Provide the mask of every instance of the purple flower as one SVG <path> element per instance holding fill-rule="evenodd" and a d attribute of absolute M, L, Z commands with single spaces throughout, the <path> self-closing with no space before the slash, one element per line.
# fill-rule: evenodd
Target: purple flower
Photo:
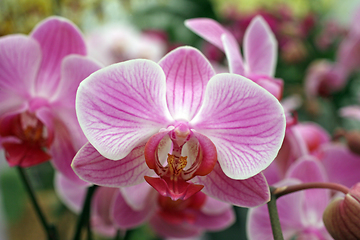
<path fill-rule="evenodd" d="M 277 42 L 275 36 L 266 22 L 261 16 L 256 16 L 251 22 L 245 32 L 243 42 L 244 60 L 241 54 L 237 42 L 234 36 L 217 22 L 211 19 L 203 18 L 190 19 L 185 22 L 186 26 L 199 35 L 225 52 L 229 65 L 230 72 L 244 76 L 252 80 L 267 90 L 277 98 L 281 100 L 283 87 L 283 80 L 274 78 L 277 58 Z"/>
<path fill-rule="evenodd" d="M 133 60 L 112 65 L 96 72 L 83 81 L 78 90 L 76 104 L 78 120 L 89 142 L 78 153 L 72 163 L 73 169 L 82 179 L 102 186 L 115 187 L 131 186 L 142 182 L 145 178 L 161 195 L 170 197 L 174 200 L 180 199 L 185 200 L 202 189 L 208 195 L 240 206 L 255 206 L 270 200 L 266 180 L 260 172 L 273 161 L 281 145 L 285 130 L 285 119 L 283 110 L 277 99 L 253 82 L 241 76 L 233 74 L 224 74 L 214 75 L 214 71 L 205 57 L 196 49 L 189 47 L 181 47 L 168 54 L 157 64 L 148 60 Z"/>
<path fill-rule="evenodd" d="M 285 239 L 332 239 L 326 230 L 322 220 L 322 216 L 325 209 L 330 200 L 330 191 L 326 189 L 311 189 L 286 195 L 281 197 L 277 200 L 277 204 L 280 222 L 283 233 Z M 322 182 L 327 181 L 327 176 L 320 162 L 308 155 L 292 165 L 289 170 L 285 179 L 274 185 L 277 187 L 287 186 L 295 184 L 310 182 Z M 248 238 L 252 240 L 267 240 L 273 239 L 269 216 L 266 204 L 265 205 L 260 207 L 251 209 L 248 214 L 247 225 L 247 230 Z"/>
<path fill-rule="evenodd" d="M 76 90 L 80 82 L 92 72 L 100 68 L 96 64 L 84 57 L 86 49 L 82 35 L 75 25 L 63 18 L 57 17 L 50 17 L 36 26 L 29 36 L 19 34 L 0 37 L 0 142 L 5 150 L 6 158 L 10 166 L 16 166 L 27 167 L 44 162 L 52 158 L 55 167 L 73 180 L 78 179 L 70 167 L 71 161 L 76 152 L 86 141 L 78 123 L 75 112 L 75 100 Z"/>

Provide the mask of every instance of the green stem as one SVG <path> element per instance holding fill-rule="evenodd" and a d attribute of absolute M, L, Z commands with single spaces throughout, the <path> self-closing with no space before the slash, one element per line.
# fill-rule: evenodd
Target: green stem
<path fill-rule="evenodd" d="M 58 239 L 57 236 L 55 227 L 53 225 L 49 225 L 39 205 L 35 195 L 34 191 L 24 170 L 22 167 L 17 167 L 19 174 L 28 194 L 30 198 L 32 204 L 37 214 L 46 233 L 49 240 L 54 240 Z"/>
<path fill-rule="evenodd" d="M 120 230 L 117 230 L 116 235 L 114 240 L 120 240 L 121 238 L 120 234 Z"/>
<path fill-rule="evenodd" d="M 75 240 L 79 240 L 81 236 L 81 232 L 83 227 L 85 223 L 88 223 L 90 216 L 90 210 L 91 200 L 94 193 L 97 187 L 97 185 L 92 185 L 94 186 L 89 187 L 87 191 L 86 198 L 85 198 L 82 211 L 78 219 L 75 233 L 73 239 Z"/>
<path fill-rule="evenodd" d="M 282 232 L 280 223 L 279 218 L 278 212 L 276 204 L 277 197 L 273 194 L 274 188 L 270 187 L 271 198 L 269 202 L 267 204 L 270 218 L 272 231 L 274 239 L 275 240 L 284 240 Z"/>

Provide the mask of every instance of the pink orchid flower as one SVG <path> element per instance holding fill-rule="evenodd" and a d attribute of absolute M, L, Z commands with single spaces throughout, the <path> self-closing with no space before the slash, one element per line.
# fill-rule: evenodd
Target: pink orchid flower
<path fill-rule="evenodd" d="M 52 158 L 56 168 L 72 179 L 81 181 L 74 173 L 70 166 L 71 161 L 76 152 L 86 141 L 77 120 L 75 112 L 75 97 L 77 88 L 80 82 L 92 72 L 100 68 L 97 65 L 85 57 L 86 49 L 83 38 L 78 28 L 66 19 L 58 17 L 51 17 L 38 24 L 29 36 L 19 34 L 0 37 L 0 99 L 1 103 L 0 112 L 0 142 L 5 150 L 6 158 L 10 166 L 29 167 L 43 162 Z"/>
<path fill-rule="evenodd" d="M 227 202 L 242 206 L 255 206 L 269 200 L 269 192 L 265 178 L 260 172 L 273 161 L 281 145 L 285 130 L 285 119 L 283 109 L 277 99 L 249 79 L 233 74 L 219 74 L 214 76 L 214 71 L 205 57 L 196 49 L 189 47 L 180 47 L 169 53 L 157 64 L 148 60 L 132 60 L 107 67 L 91 75 L 80 84 L 76 100 L 78 120 L 89 142 L 76 155 L 72 164 L 74 171 L 84 180 L 99 185 L 111 187 L 125 187 L 141 183 L 144 179 L 162 195 L 174 199 L 187 199 L 202 189 L 206 194 Z"/>
<path fill-rule="evenodd" d="M 97 233 L 103 236 L 113 237 L 117 234 L 117 229 L 112 220 L 111 214 L 111 204 L 116 194 L 119 190 L 116 188 L 98 187 L 95 191 L 92 199 L 91 206 L 91 214 L 90 218 L 91 228 Z M 62 203 L 64 203 L 69 209 L 75 213 L 79 214 L 81 212 L 85 198 L 87 190 L 87 186 L 80 185 L 61 174 L 62 173 L 57 172 L 55 176 L 55 190 Z"/>
<path fill-rule="evenodd" d="M 294 193 L 280 197 L 277 201 L 278 213 L 283 234 L 285 240 L 296 239 L 332 239 L 326 230 L 322 218 L 323 213 L 330 200 L 330 191 L 325 189 L 312 189 Z M 327 176 L 320 162 L 313 157 L 308 155 L 293 164 L 290 168 L 285 179 L 274 185 L 278 187 L 310 182 L 322 182 L 327 181 Z M 247 225 L 247 235 L 250 240 L 269 240 L 273 239 L 269 216 L 267 206 L 265 205 L 260 207 L 251 209 L 248 214 Z"/>
<path fill-rule="evenodd" d="M 277 58 L 277 42 L 275 36 L 266 22 L 261 16 L 256 16 L 251 22 L 244 34 L 243 44 L 244 60 L 241 54 L 237 42 L 234 36 L 217 22 L 211 19 L 203 18 L 192 19 L 186 20 L 185 25 L 194 32 L 219 48 L 225 52 L 228 61 L 230 73 L 238 74 L 246 77 L 263 87 L 276 97 L 281 100 L 283 88 L 283 80 L 274 78 Z"/>
<path fill-rule="evenodd" d="M 201 192 L 198 192 L 187 199 L 174 201 L 167 197 L 162 196 L 147 184 L 143 183 L 127 188 L 121 188 L 115 197 L 115 199 L 112 203 L 113 207 L 112 212 L 114 223 L 121 229 L 130 229 L 138 226 L 148 221 L 153 230 L 163 237 L 174 238 L 185 238 L 199 236 L 205 231 L 217 231 L 222 230 L 232 225 L 235 220 L 235 215 L 231 205 L 217 200 L 208 196 Z"/>

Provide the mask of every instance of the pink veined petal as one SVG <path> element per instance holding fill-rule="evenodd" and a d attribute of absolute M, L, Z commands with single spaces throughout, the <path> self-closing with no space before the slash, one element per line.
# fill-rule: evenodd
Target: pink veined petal
<path fill-rule="evenodd" d="M 119 193 L 119 189 L 115 188 L 99 187 L 94 194 L 92 201 L 91 212 L 91 224 L 94 231 L 102 235 L 110 237 L 114 237 L 117 231 L 117 230 L 112 219 L 112 204 L 115 200 L 115 198 Z"/>
<path fill-rule="evenodd" d="M 72 163 L 72 167 L 77 175 L 84 180 L 99 185 L 109 187 L 120 187 L 136 185 L 144 181 L 144 176 L 148 175 L 152 172 L 146 165 L 144 157 L 144 151 L 145 143 L 135 147 L 126 157 L 118 161 L 115 161 L 107 159 L 103 156 L 89 143 L 87 143 L 80 149 L 74 158 Z"/>
<path fill-rule="evenodd" d="M 188 238 L 198 236 L 202 233 L 201 229 L 198 228 L 194 226 L 187 224 L 170 224 L 172 223 L 166 221 L 157 214 L 155 214 L 151 219 L 149 223 L 151 226 L 160 236 L 168 238 Z"/>
<path fill-rule="evenodd" d="M 57 102 L 54 104 L 59 104 L 73 108 L 75 107 L 75 102 L 76 92 L 78 88 L 81 81 L 82 81 L 92 73 L 100 69 L 101 67 L 100 65 L 90 58 L 79 55 L 72 54 L 65 57 L 62 63 L 61 68 L 61 78 L 56 92 L 51 98 L 51 102 Z"/>
<path fill-rule="evenodd" d="M 235 180 L 230 178 L 225 175 L 218 164 L 216 164 L 212 172 L 207 175 L 203 177 L 195 177 L 194 182 L 199 184 L 204 185 L 203 192 L 208 195 L 215 198 L 228 203 L 239 206 L 244 207 L 252 207 L 260 205 L 265 203 L 270 200 L 270 194 L 268 186 L 265 178 L 262 173 L 245 180 Z"/>
<path fill-rule="evenodd" d="M 210 63 L 199 50 L 191 47 L 180 47 L 171 52 L 160 60 L 159 64 L 163 69 L 166 76 L 166 94 L 168 107 L 171 114 L 174 119 L 191 120 L 198 111 L 202 103 L 206 86 L 208 81 L 215 73 L 215 72 Z"/>
<path fill-rule="evenodd" d="M 36 76 L 40 66 L 41 58 L 41 52 L 39 44 L 31 38 L 21 35 L 12 35 L 10 36 L 5 36 L 0 38 L 0 103 L 0 115 L 4 114 L 5 112 L 12 111 L 21 106 L 25 100 L 29 98 L 33 87 Z"/>
<path fill-rule="evenodd" d="M 85 199 L 87 189 L 87 185 L 78 185 L 72 181 L 65 177 L 59 172 L 56 172 L 55 177 L 55 190 L 58 196 L 61 200 L 69 209 L 75 213 L 80 213 Z"/>
<path fill-rule="evenodd" d="M 45 98 L 51 97 L 55 92 L 60 80 L 61 62 L 66 55 L 75 54 L 86 55 L 86 48 L 84 40 L 80 31 L 74 24 L 65 18 L 57 17 L 49 17 L 37 25 L 32 32 L 30 36 L 38 42 L 39 42 L 42 52 L 42 60 L 36 84 L 35 90 L 37 95 Z"/>
<path fill-rule="evenodd" d="M 204 229 L 214 231 L 219 231 L 226 228 L 231 226 L 235 221 L 236 220 L 234 211 L 232 208 L 228 208 L 223 212 L 219 214 L 215 215 L 214 214 L 208 215 L 201 212 L 197 214 L 196 219 L 194 223 L 195 226 L 201 228 L 199 229 Z"/>
<path fill-rule="evenodd" d="M 277 200 L 277 205 L 281 227 L 285 239 L 292 239 L 303 227 L 300 216 L 301 216 L 302 206 L 303 201 L 305 200 L 303 192 L 297 192 L 282 197 Z M 249 239 L 254 240 L 273 240 L 272 232 L 268 210 L 266 205 L 255 208 L 251 208 L 248 213 L 247 220 L 247 235 Z M 278 187 L 291 185 L 300 183 L 300 181 L 293 179 L 285 179 L 276 186 Z"/>
<path fill-rule="evenodd" d="M 150 194 L 146 203 L 146 207 L 139 211 L 132 209 L 126 202 L 124 198 L 120 192 L 116 196 L 114 201 L 112 205 L 112 210 L 113 220 L 116 226 L 122 229 L 134 228 L 142 224 L 150 218 L 154 213 L 156 209 L 156 194 Z"/>
<path fill-rule="evenodd" d="M 241 75 L 245 74 L 243 61 L 237 42 L 234 42 L 231 37 L 231 35 L 225 34 L 223 34 L 221 38 L 223 43 L 225 53 L 228 61 L 230 74 L 231 73 L 237 74 Z"/>
<path fill-rule="evenodd" d="M 354 106 L 349 106 L 341 108 L 340 111 L 340 116 L 354 119 L 360 121 L 360 106 L 356 105 L 352 105 Z"/>
<path fill-rule="evenodd" d="M 313 156 L 308 155 L 299 159 L 291 165 L 287 173 L 287 178 L 295 178 L 300 180 L 305 183 L 310 182 L 323 182 L 327 181 L 327 177 L 324 169 L 321 163 Z M 315 225 L 320 222 L 322 222 L 322 217 L 323 213 L 329 202 L 330 192 L 326 189 L 309 189 L 304 192 L 306 200 L 303 204 L 303 212 L 304 222 Z"/>
<path fill-rule="evenodd" d="M 210 138 L 217 148 L 218 154 L 218 160 L 224 173 L 229 177 L 235 179 L 245 179 L 253 176 L 266 168 L 275 158 L 281 146 L 285 132 L 285 115 L 282 107 L 276 98 L 267 91 L 250 80 L 239 75 L 225 73 L 214 76 L 209 82 L 205 94 L 204 102 L 200 111 L 190 123 L 194 129 Z"/>
<path fill-rule="evenodd" d="M 123 197 L 126 202 L 132 209 L 136 211 L 140 211 L 143 210 L 147 203 L 149 195 L 152 190 L 152 187 L 145 181 L 141 183 L 130 187 L 126 187 L 120 188 Z"/>
<path fill-rule="evenodd" d="M 117 160 L 125 157 L 136 146 L 140 143 L 147 140 L 151 136 L 159 131 L 161 127 L 167 126 L 172 120 L 166 105 L 166 87 L 165 76 L 160 66 L 149 60 L 144 60 L 138 59 L 112 65 L 102 69 L 91 75 L 81 83 L 77 93 L 76 108 L 78 119 L 86 137 L 93 146 L 105 157 L 113 160 Z"/>
<path fill-rule="evenodd" d="M 277 42 L 275 36 L 266 22 L 261 16 L 258 16 L 253 19 L 248 27 L 245 32 L 244 39 L 244 47 L 243 47 L 245 63 L 248 68 L 247 72 L 251 74 L 265 75 L 267 76 L 274 77 L 275 70 L 277 58 Z"/>
<path fill-rule="evenodd" d="M 340 144 L 329 143 L 329 144 L 323 146 L 322 152 L 323 156 L 321 160 L 323 164 L 329 178 L 329 181 L 337 183 L 342 184 L 348 187 L 352 187 L 355 184 L 360 181 L 359 168 L 360 170 L 360 157 L 350 151 L 347 147 Z"/>

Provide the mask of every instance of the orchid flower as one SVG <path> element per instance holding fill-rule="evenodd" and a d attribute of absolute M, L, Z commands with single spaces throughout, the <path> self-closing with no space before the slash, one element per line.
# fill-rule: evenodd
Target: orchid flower
<path fill-rule="evenodd" d="M 201 192 L 198 192 L 187 199 L 174 201 L 159 194 L 145 182 L 134 186 L 120 189 L 112 203 L 113 206 L 112 213 L 115 225 L 121 229 L 130 229 L 138 226 L 147 221 L 148 221 L 153 230 L 163 237 L 180 238 L 199 236 L 205 231 L 219 231 L 228 227 L 234 223 L 235 219 L 234 211 L 231 205 L 217 200 L 210 197 Z"/>
<path fill-rule="evenodd" d="M 90 220 L 92 229 L 97 233 L 104 236 L 110 237 L 114 237 L 117 233 L 117 229 L 112 220 L 110 204 L 113 200 L 116 194 L 119 190 L 116 188 L 98 187 L 95 192 L 91 202 L 91 213 Z M 83 207 L 83 205 L 87 191 L 87 186 L 81 185 L 69 179 L 59 172 L 57 172 L 55 176 L 55 190 L 62 203 L 75 213 L 80 214 Z"/>
<path fill-rule="evenodd" d="M 86 39 L 89 55 L 93 57 L 105 65 L 107 65 L 132 59 L 141 58 L 149 59 L 157 62 L 166 52 L 166 44 L 160 39 L 144 33 L 140 33 L 139 31 L 129 24 L 117 23 L 111 23 L 113 24 L 108 24 L 93 30 L 86 35 Z"/>
<path fill-rule="evenodd" d="M 194 32 L 219 48 L 225 52 L 228 61 L 230 73 L 238 74 L 246 77 L 263 87 L 276 97 L 281 100 L 283 87 L 283 80 L 274 78 L 277 58 L 277 42 L 275 36 L 266 22 L 261 16 L 256 16 L 251 22 L 244 34 L 243 44 L 244 60 L 241 54 L 237 42 L 234 36 L 217 22 L 211 19 L 203 18 L 199 18 L 186 20 L 185 25 Z"/>
<path fill-rule="evenodd" d="M 281 227 L 285 240 L 296 239 L 332 239 L 326 230 L 322 218 L 323 213 L 330 200 L 330 191 L 326 189 L 312 189 L 294 193 L 280 197 L 277 201 L 278 211 Z M 327 181 L 327 176 L 320 162 L 313 157 L 308 155 L 293 164 L 290 168 L 285 179 L 274 185 L 277 187 L 287 186 L 295 184 L 310 182 L 322 182 Z M 267 240 L 273 239 L 269 215 L 266 205 L 256 208 L 250 209 L 247 221 L 247 233 L 249 240 Z"/>
<path fill-rule="evenodd" d="M 6 158 L 10 166 L 29 167 L 43 162 L 52 158 L 56 168 L 72 179 L 80 181 L 69 166 L 76 152 L 86 141 L 77 121 L 75 111 L 75 98 L 76 90 L 80 82 L 92 72 L 100 67 L 85 57 L 86 49 L 82 35 L 76 26 L 64 18 L 56 17 L 51 17 L 38 24 L 29 36 L 19 34 L 0 37 L 0 98 L 1 102 L 0 113 L 0 143 L 5 150 Z"/>
<path fill-rule="evenodd" d="M 196 49 L 189 47 L 179 47 L 168 54 L 157 64 L 148 60 L 133 60 L 112 65 L 95 72 L 81 83 L 77 94 L 76 105 L 78 120 L 89 142 L 76 155 L 72 164 L 74 171 L 84 180 L 98 185 L 112 187 L 126 187 L 141 183 L 144 179 L 164 197 L 185 200 L 202 190 L 207 194 L 221 200 L 242 206 L 255 206 L 269 201 L 269 191 L 265 178 L 261 173 L 275 158 L 283 140 L 285 129 L 285 119 L 283 109 L 277 99 L 249 79 L 238 75 L 225 73 L 214 76 L 214 71 L 205 57 Z"/>

